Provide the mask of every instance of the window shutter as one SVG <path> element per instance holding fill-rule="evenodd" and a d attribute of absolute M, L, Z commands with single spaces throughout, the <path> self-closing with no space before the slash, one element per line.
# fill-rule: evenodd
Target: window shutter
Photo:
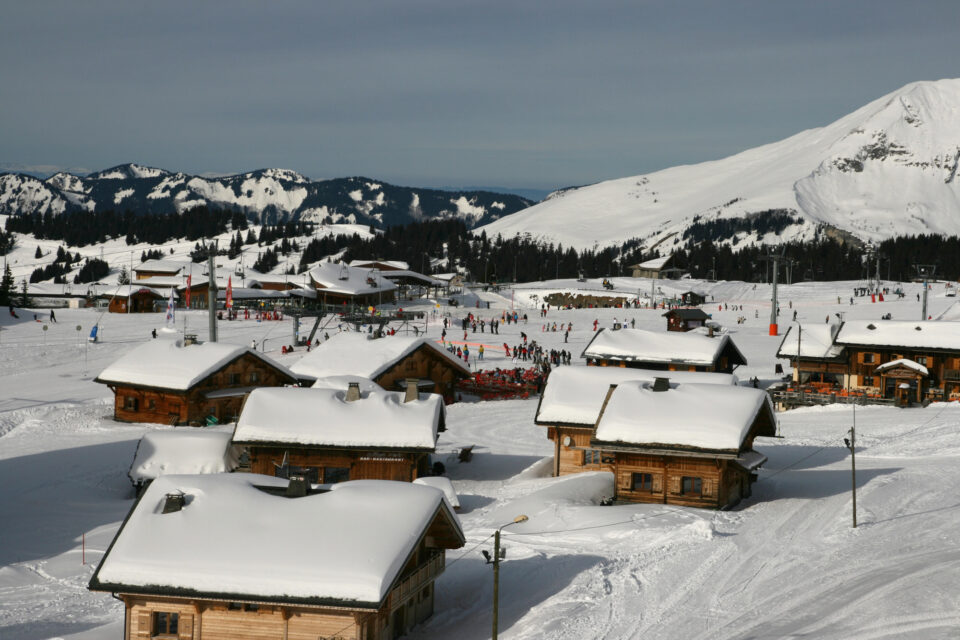
<path fill-rule="evenodd" d="M 670 478 L 670 489 L 671 493 L 676 494 L 681 494 L 681 476 L 674 476 Z"/>
<path fill-rule="evenodd" d="M 658 493 L 663 491 L 663 479 L 662 475 L 658 474 L 654 474 L 652 481 L 652 492 Z"/>
<path fill-rule="evenodd" d="M 138 638 L 149 638 L 151 634 L 151 620 L 152 616 L 149 611 L 141 611 L 137 616 L 137 625 L 135 637 Z"/>
<path fill-rule="evenodd" d="M 620 489 L 628 491 L 632 489 L 631 484 L 632 474 L 628 472 L 620 472 Z"/>
<path fill-rule="evenodd" d="M 178 634 L 179 640 L 193 640 L 193 614 L 180 614 L 179 616 L 179 630 Z"/>
<path fill-rule="evenodd" d="M 706 496 L 710 496 L 714 495 L 714 481 L 710 480 L 704 480 L 702 487 L 702 495 Z"/>

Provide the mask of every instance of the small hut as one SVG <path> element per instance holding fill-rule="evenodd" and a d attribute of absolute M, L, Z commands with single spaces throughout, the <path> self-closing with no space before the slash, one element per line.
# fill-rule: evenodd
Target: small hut
<path fill-rule="evenodd" d="M 434 583 L 444 570 L 446 550 L 461 548 L 466 541 L 458 519 L 439 490 L 415 484 L 383 481 L 356 481 L 327 486 L 310 486 L 299 478 L 290 480 L 240 473 L 158 477 L 134 504 L 89 582 L 89 590 L 112 594 L 124 603 L 124 639 L 173 638 L 181 640 L 255 638 L 343 638 L 385 640 L 401 637 L 435 613 Z"/>
<path fill-rule="evenodd" d="M 103 370 L 94 381 L 108 386 L 115 393 L 114 420 L 126 422 L 149 422 L 173 425 L 196 424 L 231 421 L 238 415 L 244 398 L 252 389 L 262 386 L 279 386 L 298 383 L 298 379 L 292 372 L 261 354 L 246 347 L 221 343 L 207 343 L 182 346 L 178 340 L 152 340 L 130 351 Z"/>
<path fill-rule="evenodd" d="M 402 393 L 371 389 L 362 393 L 358 383 L 350 383 L 347 388 L 278 388 L 254 390 L 245 403 L 232 438 L 234 446 L 246 448 L 249 452 L 251 470 L 255 473 L 285 477 L 300 475 L 315 483 L 333 483 L 356 479 L 383 479 L 409 482 L 430 473 L 430 455 L 435 449 L 438 431 L 444 426 L 445 411 L 441 396 L 426 393 L 421 400 L 413 379 L 409 391 Z"/>
<path fill-rule="evenodd" d="M 146 313 L 159 311 L 163 308 L 168 295 L 152 287 L 133 285 L 120 285 L 114 290 L 102 293 L 96 297 L 100 299 L 105 299 L 109 301 L 109 313 Z"/>
<path fill-rule="evenodd" d="M 711 317 L 700 309 L 694 308 L 675 308 L 662 315 L 667 318 L 667 331 L 686 332 L 704 326 Z"/>
<path fill-rule="evenodd" d="M 596 425 L 590 445 L 612 455 L 615 480 L 615 501 L 659 503 L 712 508 L 728 507 L 751 495 L 751 485 L 756 479 L 756 471 L 767 459 L 752 449 L 755 436 L 776 436 L 776 420 L 769 396 L 759 389 L 689 383 L 677 384 L 661 378 L 652 383 L 633 381 L 610 386 Z"/>
<path fill-rule="evenodd" d="M 694 332 L 686 333 L 669 332 L 663 333 L 638 329 L 623 329 L 616 331 L 601 329 L 594 336 L 581 355 L 589 365 L 627 367 L 675 371 L 699 371 L 731 373 L 737 366 L 747 364 L 746 359 L 727 334 L 713 337 Z"/>

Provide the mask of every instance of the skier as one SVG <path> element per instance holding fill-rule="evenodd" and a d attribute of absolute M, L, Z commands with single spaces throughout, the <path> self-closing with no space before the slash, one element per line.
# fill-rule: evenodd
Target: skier
<path fill-rule="evenodd" d="M 478 349 L 478 360 L 483 360 L 484 353 L 485 349 L 484 350 L 484 345 L 481 344 Z"/>
<path fill-rule="evenodd" d="M 50 320 L 52 323 L 56 323 L 57 322 L 56 318 L 55 311 L 51 309 L 50 316 Z"/>

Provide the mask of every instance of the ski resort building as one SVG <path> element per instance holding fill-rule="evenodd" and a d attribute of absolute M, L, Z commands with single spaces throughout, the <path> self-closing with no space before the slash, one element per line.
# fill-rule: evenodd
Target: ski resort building
<path fill-rule="evenodd" d="M 96 297 L 108 301 L 108 310 L 112 313 L 147 313 L 159 311 L 165 307 L 168 294 L 152 287 L 133 285 L 121 285 L 101 293 Z"/>
<path fill-rule="evenodd" d="M 944 400 L 960 400 L 960 322 L 924 321 L 860 320 L 844 322 L 840 325 L 814 325 L 790 328 L 780 345 L 776 356 L 790 360 L 794 365 L 794 384 L 819 395 L 843 397 L 852 394 L 882 401 L 892 401 L 902 406 L 917 402 Z"/>
<path fill-rule="evenodd" d="M 471 376 L 470 370 L 458 359 L 452 356 L 437 343 L 425 338 L 398 336 L 370 339 L 364 334 L 345 332 L 333 336 L 315 348 L 292 366 L 293 372 L 303 377 L 324 378 L 332 376 L 355 376 L 372 380 L 388 391 L 406 389 L 409 378 L 416 378 L 421 391 L 441 395 L 448 404 L 455 401 L 456 383 Z"/>
<path fill-rule="evenodd" d="M 303 476 L 310 482 L 331 484 L 356 479 L 377 479 L 409 482 L 430 473 L 430 455 L 435 449 L 438 432 L 444 427 L 445 409 L 441 396 L 430 394 L 419 397 L 415 380 L 411 380 L 409 389 L 404 393 L 388 392 L 378 388 L 363 392 L 355 381 L 345 388 L 278 388 L 254 390 L 245 403 L 232 438 L 234 446 L 246 448 L 249 453 L 250 469 L 255 473 L 280 477 Z"/>
<path fill-rule="evenodd" d="M 693 383 L 674 383 L 662 377 L 653 383 L 630 381 L 610 387 L 600 412 L 590 446 L 612 457 L 616 501 L 672 504 L 708 508 L 724 508 L 750 496 L 757 470 L 767 459 L 752 449 L 755 436 L 776 436 L 776 421 L 771 400 L 766 392 L 758 389 Z"/>
<path fill-rule="evenodd" d="M 638 264 L 630 266 L 633 278 L 651 278 L 656 279 L 669 277 L 681 273 L 683 270 L 672 267 L 673 255 L 670 255 L 654 258 Z"/>
<path fill-rule="evenodd" d="M 185 275 L 191 264 L 191 260 L 150 259 L 142 262 L 133 268 L 134 276 L 136 280 L 140 280 L 158 277 L 167 277 L 171 278 Z"/>
<path fill-rule="evenodd" d="M 162 476 L 154 481 L 134 504 L 89 582 L 89 590 L 112 593 L 125 604 L 124 639 L 171 638 L 182 640 L 234 640 L 241 638 L 284 640 L 326 638 L 389 640 L 402 636 L 434 613 L 434 583 L 445 567 L 445 550 L 461 548 L 466 543 L 460 523 L 439 489 L 415 484 L 383 481 L 358 481 L 326 486 L 250 474 Z"/>
<path fill-rule="evenodd" d="M 625 329 L 615 330 L 601 329 L 594 336 L 581 355 L 589 365 L 627 367 L 675 371 L 694 371 L 732 373 L 737 366 L 747 364 L 746 359 L 727 334 L 713 337 L 699 333 L 680 333 L 676 332 L 662 333 L 639 329 Z"/>
<path fill-rule="evenodd" d="M 316 289 L 318 301 L 325 305 L 337 305 L 362 308 L 370 306 L 376 307 L 383 304 L 389 304 L 395 302 L 396 285 L 384 276 L 379 270 L 353 267 L 343 263 L 322 262 L 317 266 L 309 271 L 309 276 L 314 289 Z"/>
<path fill-rule="evenodd" d="M 207 343 L 182 346 L 178 340 L 153 340 L 130 351 L 103 370 L 94 381 L 108 386 L 115 393 L 114 420 L 126 422 L 148 422 L 172 425 L 199 424 L 233 421 L 239 413 L 242 403 L 247 394 L 256 387 L 292 385 L 299 381 L 291 371 L 249 348 L 223 343 Z"/>
<path fill-rule="evenodd" d="M 595 448 L 591 445 L 594 429 L 610 386 L 629 381 L 651 383 L 665 374 L 661 371 L 628 368 L 578 367 L 560 367 L 551 371 L 537 408 L 535 424 L 547 427 L 547 435 L 554 445 L 553 475 L 557 476 L 586 471 L 613 471 L 614 455 Z M 725 385 L 737 385 L 737 377 L 731 374 L 687 372 L 671 372 L 671 382 Z"/>
<path fill-rule="evenodd" d="M 710 316 L 700 309 L 696 308 L 677 308 L 669 311 L 663 315 L 667 320 L 667 331 L 686 332 L 705 326 Z"/>

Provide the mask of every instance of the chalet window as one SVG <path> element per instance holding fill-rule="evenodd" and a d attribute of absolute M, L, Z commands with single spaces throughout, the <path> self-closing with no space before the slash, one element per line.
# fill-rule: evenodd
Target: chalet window
<path fill-rule="evenodd" d="M 698 496 L 702 494 L 702 479 L 698 477 L 682 477 L 681 486 L 681 493 L 684 495 L 694 495 Z"/>
<path fill-rule="evenodd" d="M 166 612 L 154 612 L 152 624 L 152 637 L 167 637 L 169 636 L 176 637 L 178 633 L 179 619 L 178 613 Z"/>
<path fill-rule="evenodd" d="M 128 396 L 124 396 L 124 409 L 128 411 L 138 411 L 138 401 L 136 397 Z"/>
<path fill-rule="evenodd" d="M 156 408 L 156 403 L 155 399 L 151 398 L 147 400 L 147 409 L 151 410 L 155 410 Z"/>
<path fill-rule="evenodd" d="M 349 468 L 341 467 L 326 467 L 324 470 L 324 483 L 329 484 L 344 482 L 349 480 Z"/>
<path fill-rule="evenodd" d="M 275 465 L 275 477 L 288 478 L 292 476 L 302 476 L 309 482 L 313 484 L 319 484 L 319 469 L 316 467 L 296 466 L 290 465 L 285 468 L 279 465 Z"/>
<path fill-rule="evenodd" d="M 242 611 L 255 612 L 259 610 L 259 605 L 255 604 L 244 604 L 236 602 L 231 602 L 227 605 L 228 610 L 235 611 Z"/>
<path fill-rule="evenodd" d="M 865 386 L 874 386 L 874 377 L 872 376 L 863 376 L 862 379 L 862 385 Z"/>
<path fill-rule="evenodd" d="M 249 382 L 252 384 L 259 382 L 259 372 L 254 370 L 249 373 Z"/>
<path fill-rule="evenodd" d="M 631 491 L 639 491 L 652 492 L 653 488 L 653 476 L 649 473 L 633 473 L 632 476 Z"/>
<path fill-rule="evenodd" d="M 875 361 L 875 354 L 873 353 L 863 353 L 862 358 L 863 363 L 868 363 L 866 364 L 874 363 Z"/>
<path fill-rule="evenodd" d="M 919 356 L 921 357 L 917 357 L 916 362 L 921 365 L 926 366 L 927 364 L 928 358 L 924 356 Z"/>
<path fill-rule="evenodd" d="M 231 373 L 228 377 L 228 384 L 232 385 L 236 385 L 241 384 L 241 375 L 238 373 Z"/>

